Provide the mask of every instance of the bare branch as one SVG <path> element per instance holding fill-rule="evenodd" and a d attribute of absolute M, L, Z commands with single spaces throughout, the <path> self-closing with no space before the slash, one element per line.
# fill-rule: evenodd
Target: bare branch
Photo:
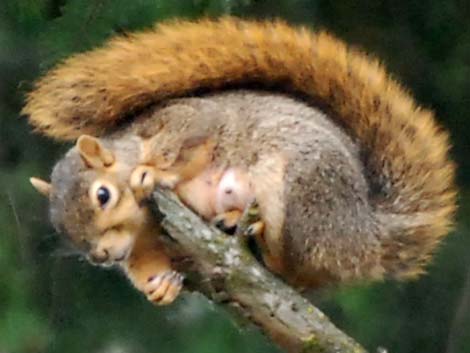
<path fill-rule="evenodd" d="M 212 300 L 224 306 L 258 326 L 262 331 L 287 352 L 292 353 L 320 352 L 325 353 L 343 353 L 347 352 L 362 353 L 366 352 L 361 346 L 333 325 L 325 315 L 297 292 L 277 278 L 257 262 L 240 238 L 228 236 L 209 226 L 196 215 L 181 204 L 173 194 L 159 190 L 155 192 L 152 204 L 162 218 L 162 224 L 169 236 L 166 242 L 169 252 L 175 259 L 175 267 L 188 275 L 190 287 L 202 293 Z"/>

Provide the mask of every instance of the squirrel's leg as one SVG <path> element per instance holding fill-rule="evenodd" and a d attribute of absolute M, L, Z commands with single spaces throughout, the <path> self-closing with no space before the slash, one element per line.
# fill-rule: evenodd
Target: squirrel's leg
<path fill-rule="evenodd" d="M 175 159 L 170 161 L 166 161 L 164 156 L 155 155 L 153 160 L 157 161 L 154 165 L 156 169 L 156 182 L 161 186 L 174 189 L 179 183 L 190 180 L 200 174 L 205 170 L 209 168 L 213 158 L 213 153 L 215 146 L 215 142 L 208 137 L 198 137 L 196 138 L 188 138 L 181 143 Z M 174 149 L 178 149 L 175 145 Z"/>
<path fill-rule="evenodd" d="M 283 239 L 282 234 L 284 221 L 286 216 L 284 188 L 285 184 L 284 178 L 286 171 L 287 159 L 279 154 L 260 155 L 258 163 L 250 167 L 248 174 L 255 198 L 249 205 L 245 211 L 239 223 L 238 235 L 254 239 L 257 247 L 266 266 L 272 271 L 276 273 L 281 273 L 284 267 L 282 260 Z"/>
<path fill-rule="evenodd" d="M 312 288 L 334 281 L 347 281 L 360 278 L 382 278 L 383 268 L 380 264 L 382 251 L 378 234 L 383 234 L 374 218 L 374 213 L 369 203 L 368 186 L 355 151 L 338 139 L 334 139 L 320 131 L 311 133 L 307 130 L 304 138 L 313 140 L 311 144 L 294 144 L 283 171 L 278 204 L 283 215 L 277 229 L 273 228 L 275 217 L 269 214 L 275 210 L 274 202 L 264 203 L 266 200 L 257 194 L 263 217 L 267 221 L 267 242 L 273 250 L 278 250 L 274 257 L 281 259 L 282 273 L 287 274 L 286 279 L 297 286 Z M 271 197 L 268 193 L 263 197 Z M 266 179 L 273 179 L 273 175 Z"/>
<path fill-rule="evenodd" d="M 199 137 L 197 138 L 191 138 L 187 139 L 182 143 L 177 157 L 173 165 L 168 168 L 163 169 L 162 171 L 177 174 L 179 178 L 178 182 L 188 181 L 199 175 L 204 171 L 210 168 L 213 160 L 213 154 L 216 144 L 214 140 L 208 137 Z M 164 172 L 162 175 L 165 176 Z"/>
<path fill-rule="evenodd" d="M 139 165 L 132 171 L 130 179 L 130 186 L 137 200 L 141 200 L 149 197 L 157 185 L 170 189 L 174 189 L 181 180 L 181 175 L 175 172 L 162 170 L 150 165 Z"/>
<path fill-rule="evenodd" d="M 215 144 L 212 139 L 207 138 L 189 139 L 182 142 L 177 156 L 174 161 L 166 161 L 164 156 L 157 152 L 151 153 L 149 146 L 156 143 L 152 137 L 151 143 L 144 141 L 143 144 L 142 160 L 141 165 L 137 166 L 131 174 L 130 185 L 135 194 L 138 199 L 149 197 L 151 193 L 157 185 L 174 190 L 178 184 L 188 181 L 194 178 L 205 170 L 209 168 L 212 160 Z"/>
<path fill-rule="evenodd" d="M 132 251 L 124 267 L 128 276 L 136 288 L 144 293 L 148 300 L 158 305 L 167 305 L 174 301 L 182 289 L 183 283 L 183 276 L 172 269 L 170 259 L 165 253 L 163 247 L 156 239 L 155 228 L 143 234 L 139 235 Z"/>

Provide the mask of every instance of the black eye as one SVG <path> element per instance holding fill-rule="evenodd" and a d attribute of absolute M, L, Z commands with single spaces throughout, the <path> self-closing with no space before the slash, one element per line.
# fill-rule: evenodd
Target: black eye
<path fill-rule="evenodd" d="M 88 192 L 90 200 L 92 204 L 95 208 L 103 210 L 113 208 L 118 202 L 120 197 L 120 193 L 116 185 L 109 181 L 96 180 L 91 186 Z"/>
<path fill-rule="evenodd" d="M 103 186 L 99 187 L 96 193 L 98 201 L 101 207 L 106 205 L 110 199 L 110 193 L 109 189 Z"/>

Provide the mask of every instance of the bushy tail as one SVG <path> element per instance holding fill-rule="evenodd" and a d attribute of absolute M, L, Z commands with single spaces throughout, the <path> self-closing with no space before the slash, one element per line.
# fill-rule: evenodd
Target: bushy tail
<path fill-rule="evenodd" d="M 413 99 L 394 81 L 386 73 L 379 63 L 325 33 L 313 33 L 306 29 L 295 29 L 281 22 L 253 22 L 226 18 L 214 21 L 175 22 L 159 25 L 153 30 L 112 40 L 102 48 L 70 58 L 49 73 L 37 83 L 34 91 L 29 94 L 23 111 L 39 131 L 57 139 L 74 139 L 83 133 L 98 135 L 107 131 L 121 120 L 153 103 L 194 92 L 252 85 L 292 93 L 323 109 L 352 135 L 360 145 L 370 187 L 370 199 L 387 226 L 390 225 L 390 237 L 383 242 L 390 250 L 384 264 L 394 277 L 409 277 L 418 273 L 441 238 L 448 233 L 455 207 L 454 166 L 448 158 L 448 135 L 437 126 L 432 113 L 417 106 Z"/>

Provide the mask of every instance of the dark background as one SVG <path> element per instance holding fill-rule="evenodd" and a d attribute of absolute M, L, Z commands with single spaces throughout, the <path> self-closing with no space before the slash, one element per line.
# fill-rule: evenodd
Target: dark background
<path fill-rule="evenodd" d="M 281 1 L 227 0 L 172 1 L 168 0 L 19 0 L 2 0 L 0 6 L 0 352 L 107 352 L 256 353 L 276 351 L 255 329 L 235 326 L 226 314 L 197 295 L 184 295 L 176 304 L 166 308 L 154 307 L 130 286 L 121 274 L 89 266 L 60 242 L 47 220 L 47 203 L 29 186 L 28 177 L 32 175 L 47 177 L 54 163 L 69 146 L 55 143 L 32 133 L 25 120 L 19 116 L 25 93 L 31 88 L 31 82 L 62 58 L 95 47 L 111 36 L 151 26 L 154 22 L 173 17 L 194 18 L 227 14 L 259 18 L 282 17 L 290 22 L 316 28 L 323 28 L 381 58 L 395 78 L 404 83 L 424 106 L 434 109 L 441 123 L 450 130 L 454 147 L 452 153 L 459 166 L 460 208 L 457 227 L 440 249 L 426 277 L 410 283 L 385 283 L 333 289 L 316 297 L 318 303 L 336 323 L 372 351 L 378 346 L 386 347 L 391 352 L 413 352 L 442 353 L 470 352 L 470 239 L 469 234 L 470 132 L 470 5 L 469 1 L 398 0 L 382 1 L 329 1 L 285 0 Z"/>

